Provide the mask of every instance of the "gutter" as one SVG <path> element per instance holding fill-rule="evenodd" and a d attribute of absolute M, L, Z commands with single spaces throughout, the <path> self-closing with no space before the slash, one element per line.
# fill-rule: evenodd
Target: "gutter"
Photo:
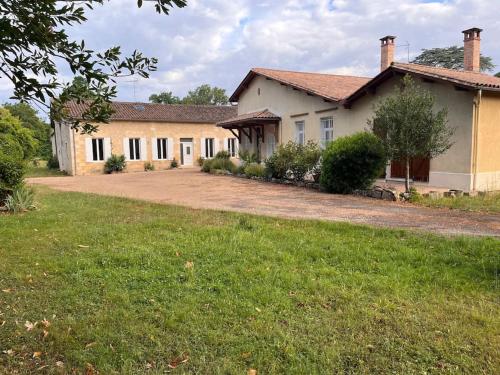
<path fill-rule="evenodd" d="M 477 181 L 478 159 L 478 138 L 480 119 L 480 107 L 482 100 L 482 89 L 479 89 L 477 93 L 476 97 L 474 101 L 474 107 L 475 107 L 473 123 L 473 139 L 472 162 L 472 175 L 473 179 L 472 184 L 472 190 L 476 192 L 477 186 Z"/>

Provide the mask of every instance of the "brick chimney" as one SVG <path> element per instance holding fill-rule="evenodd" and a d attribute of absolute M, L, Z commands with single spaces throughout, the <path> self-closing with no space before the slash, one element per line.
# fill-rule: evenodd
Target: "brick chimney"
<path fill-rule="evenodd" d="M 464 70 L 469 71 L 480 72 L 480 35 L 483 30 L 478 28 L 472 28 L 467 30 L 463 31 L 464 37 Z"/>
<path fill-rule="evenodd" d="M 396 37 L 394 36 L 387 36 L 385 37 L 380 39 L 381 43 L 381 71 L 385 70 L 386 69 L 394 62 L 395 46 L 394 41 Z"/>

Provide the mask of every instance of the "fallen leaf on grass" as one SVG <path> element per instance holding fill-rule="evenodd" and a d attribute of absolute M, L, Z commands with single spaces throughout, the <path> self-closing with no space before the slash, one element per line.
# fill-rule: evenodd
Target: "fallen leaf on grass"
<path fill-rule="evenodd" d="M 40 358 L 42 354 L 42 352 L 38 351 L 36 352 L 34 352 L 32 356 L 32 358 Z"/>
<path fill-rule="evenodd" d="M 1 352 L 9 356 L 13 356 L 14 352 L 12 349 L 8 349 L 10 350 L 5 350 Z"/>
<path fill-rule="evenodd" d="M 47 328 L 50 327 L 51 323 L 45 318 L 40 322 L 44 325 L 43 326 Z"/>
<path fill-rule="evenodd" d="M 92 342 L 87 344 L 86 343 L 85 348 L 90 348 L 96 345 L 98 343 L 94 342 Z"/>
<path fill-rule="evenodd" d="M 48 336 L 49 332 L 45 330 L 43 330 L 43 337 L 42 338 L 44 339 Z"/>
<path fill-rule="evenodd" d="M 194 263 L 190 261 L 187 261 L 185 264 L 185 268 L 188 269 L 192 269 L 194 267 Z"/>
<path fill-rule="evenodd" d="M 249 369 L 247 372 L 247 375 L 257 375 L 257 370 L 253 369 Z"/>
<path fill-rule="evenodd" d="M 174 369 L 178 367 L 180 365 L 188 362 L 189 358 L 188 354 L 187 353 L 183 353 L 182 355 L 178 357 L 171 361 L 168 365 L 169 368 Z"/>
<path fill-rule="evenodd" d="M 33 330 L 36 326 L 38 322 L 32 323 L 28 321 L 26 321 L 24 325 L 26 327 L 27 331 L 29 331 Z"/>
<path fill-rule="evenodd" d="M 54 364 L 56 364 L 56 366 L 61 368 L 64 367 L 64 362 L 60 361 L 58 361 Z"/>
<path fill-rule="evenodd" d="M 12 291 L 12 289 L 2 289 L 2 292 L 7 293 L 11 293 Z"/>
<path fill-rule="evenodd" d="M 85 245 L 78 245 L 79 248 L 88 248 L 91 246 Z"/>
<path fill-rule="evenodd" d="M 255 307 L 255 310 L 260 313 L 261 311 L 261 309 L 257 307 Z"/>
<path fill-rule="evenodd" d="M 87 363 L 86 366 L 85 375 L 93 375 L 95 373 L 93 365 L 89 363 Z"/>

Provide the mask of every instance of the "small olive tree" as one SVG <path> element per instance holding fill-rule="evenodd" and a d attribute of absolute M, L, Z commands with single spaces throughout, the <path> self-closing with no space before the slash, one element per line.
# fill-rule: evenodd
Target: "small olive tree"
<path fill-rule="evenodd" d="M 410 163 L 413 158 L 420 157 L 434 158 L 446 152 L 452 145 L 451 139 L 455 129 L 448 127 L 447 114 L 447 109 L 434 110 L 435 99 L 429 91 L 417 85 L 410 75 L 406 75 L 396 89 L 394 95 L 387 97 L 376 105 L 374 118 L 368 121 L 373 131 L 382 141 L 390 160 L 399 160 L 404 161 L 406 166 L 405 183 L 406 192 L 410 191 L 409 181 L 410 177 Z"/>

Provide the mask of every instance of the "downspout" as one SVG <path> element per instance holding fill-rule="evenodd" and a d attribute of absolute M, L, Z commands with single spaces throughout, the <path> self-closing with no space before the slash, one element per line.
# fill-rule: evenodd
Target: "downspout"
<path fill-rule="evenodd" d="M 472 172 L 473 176 L 472 190 L 475 191 L 477 190 L 477 180 L 478 158 L 478 144 L 480 117 L 480 107 L 482 99 L 482 88 L 477 93 L 476 99 L 474 101 L 475 110 L 474 114 L 473 127 L 473 139 L 472 162 Z"/>

